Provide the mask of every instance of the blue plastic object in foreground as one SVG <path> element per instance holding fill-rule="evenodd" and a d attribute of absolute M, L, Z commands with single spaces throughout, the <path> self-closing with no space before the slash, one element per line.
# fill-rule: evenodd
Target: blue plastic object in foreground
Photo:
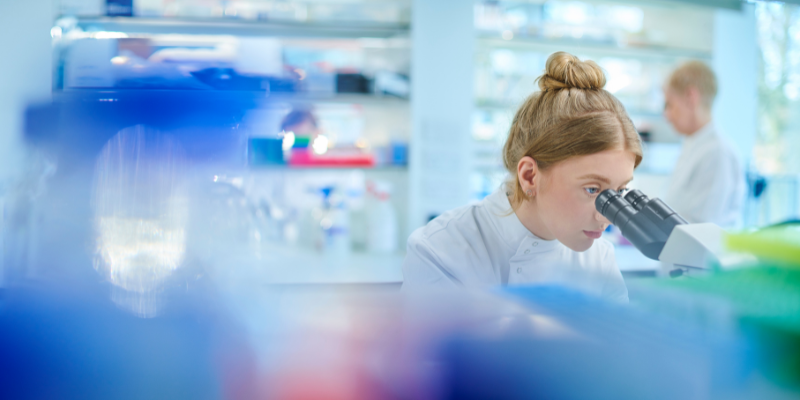
<path fill-rule="evenodd" d="M 515 297 L 532 312 L 525 318 L 507 318 L 467 332 L 447 342 L 443 351 L 448 378 L 446 399 L 510 399 L 515 398 L 582 399 L 688 399 L 723 398 L 741 387 L 752 366 L 746 346 L 735 337 L 716 336 L 690 327 L 670 323 L 653 316 L 638 313 L 632 309 L 614 305 L 559 287 L 535 286 L 506 288 L 503 295 Z"/>

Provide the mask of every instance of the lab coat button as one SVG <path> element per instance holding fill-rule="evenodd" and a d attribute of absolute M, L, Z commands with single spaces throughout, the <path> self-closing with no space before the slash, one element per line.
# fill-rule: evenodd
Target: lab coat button
<path fill-rule="evenodd" d="M 527 254 L 531 251 L 528 249 L 523 252 L 526 254 Z"/>
<path fill-rule="evenodd" d="M 537 245 L 538 247 L 538 242 L 533 242 L 532 246 L 536 247 Z"/>
<path fill-rule="evenodd" d="M 517 271 L 517 273 L 521 273 L 522 269 L 521 271 L 521 268 L 518 268 Z"/>

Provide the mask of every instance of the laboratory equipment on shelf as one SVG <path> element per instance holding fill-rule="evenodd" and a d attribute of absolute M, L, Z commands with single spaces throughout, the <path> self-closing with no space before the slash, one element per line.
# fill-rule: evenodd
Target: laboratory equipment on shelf
<path fill-rule="evenodd" d="M 613 224 L 619 228 L 623 236 L 628 240 L 643 254 L 649 258 L 677 266 L 669 273 L 673 276 L 678 276 L 690 269 L 706 269 L 710 262 L 719 264 L 730 259 L 722 257 L 722 242 L 724 230 L 715 224 L 711 223 L 690 224 L 659 198 L 650 199 L 641 191 L 634 189 L 623 195 L 610 189 L 602 192 L 595 200 L 596 209 Z"/>
<path fill-rule="evenodd" d="M 391 186 L 388 182 L 378 181 L 369 181 L 367 191 L 369 195 L 369 200 L 367 204 L 367 249 L 370 253 L 383 254 L 391 254 L 397 252 L 398 242 L 398 226 L 397 217 L 390 201 L 391 195 Z"/>
<path fill-rule="evenodd" d="M 321 207 L 316 208 L 312 211 L 314 247 L 318 252 L 323 253 L 341 255 L 345 255 L 351 253 L 351 244 L 349 214 L 343 197 L 335 187 L 324 187 L 318 190 L 322 197 L 322 202 Z"/>

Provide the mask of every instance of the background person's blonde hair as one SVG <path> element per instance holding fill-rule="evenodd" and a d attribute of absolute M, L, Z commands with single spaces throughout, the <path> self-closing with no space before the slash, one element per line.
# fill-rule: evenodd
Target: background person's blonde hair
<path fill-rule="evenodd" d="M 698 91 L 705 106 L 710 109 L 717 94 L 718 89 L 716 76 L 711 68 L 701 61 L 693 60 L 685 63 L 681 65 L 673 71 L 667 81 L 667 87 L 672 89 L 679 94 L 685 94 L 690 87 L 695 87 Z"/>
<path fill-rule="evenodd" d="M 591 61 L 581 61 L 573 55 L 563 52 L 556 52 L 548 58 L 544 74 L 537 79 L 541 91 L 530 95 L 516 113 L 503 152 L 503 161 L 512 178 L 508 188 L 513 188 L 511 203 L 514 209 L 526 199 L 518 179 L 517 165 L 524 156 L 534 158 L 540 171 L 545 171 L 557 163 L 575 156 L 588 155 L 620 147 L 635 154 L 635 167 L 643 160 L 640 138 L 622 104 L 612 95 L 603 88 L 606 82 L 603 72 L 597 64 Z"/>

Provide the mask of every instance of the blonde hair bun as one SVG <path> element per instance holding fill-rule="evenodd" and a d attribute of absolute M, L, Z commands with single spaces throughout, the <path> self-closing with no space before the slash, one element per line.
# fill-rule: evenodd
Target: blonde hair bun
<path fill-rule="evenodd" d="M 578 89 L 602 89 L 607 81 L 601 68 L 594 62 L 590 60 L 582 61 L 575 56 L 565 52 L 556 52 L 549 56 L 546 63 L 545 73 L 537 79 L 540 89 L 544 91 L 575 88 Z"/>

